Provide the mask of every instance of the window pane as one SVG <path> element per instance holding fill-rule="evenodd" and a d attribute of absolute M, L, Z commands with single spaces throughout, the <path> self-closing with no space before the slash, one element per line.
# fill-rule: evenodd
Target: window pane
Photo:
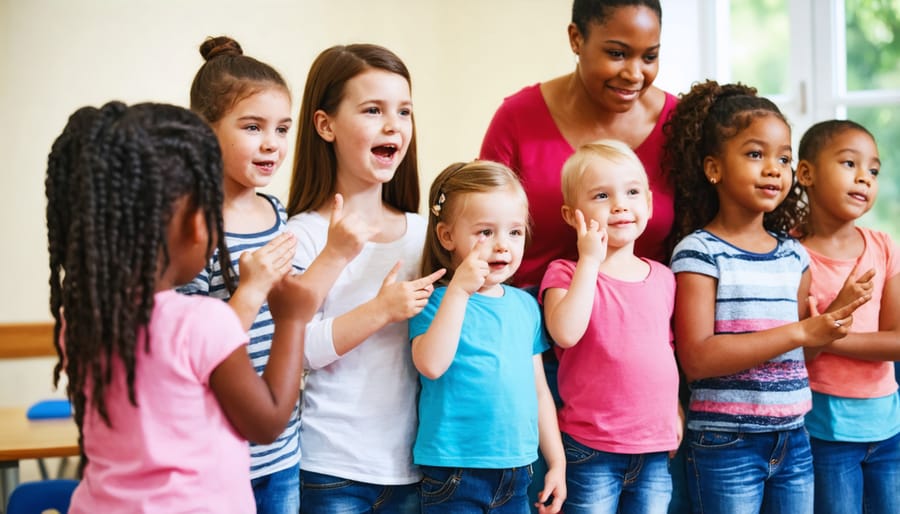
<path fill-rule="evenodd" d="M 734 80 L 757 88 L 761 95 L 788 94 L 790 33 L 788 7 L 788 0 L 731 0 L 730 5 L 731 48 L 730 59 L 732 65 L 731 76 Z"/>
<path fill-rule="evenodd" d="M 888 232 L 896 242 L 900 242 L 900 184 L 900 147 L 897 143 L 900 139 L 900 105 L 893 106 L 854 108 L 848 108 L 848 118 L 863 125 L 875 135 L 882 164 L 878 179 L 879 185 L 878 197 L 872 210 L 861 220 L 860 224 Z"/>
<path fill-rule="evenodd" d="M 845 0 L 847 87 L 849 91 L 884 89 L 900 89 L 900 21 L 900 0 Z"/>

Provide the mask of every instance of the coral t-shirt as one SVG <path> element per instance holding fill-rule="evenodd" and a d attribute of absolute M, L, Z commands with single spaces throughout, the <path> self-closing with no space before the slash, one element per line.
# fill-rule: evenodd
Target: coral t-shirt
<path fill-rule="evenodd" d="M 137 407 L 129 402 L 123 365 L 116 359 L 112 380 L 106 390 L 106 404 L 112 427 L 107 426 L 88 400 L 83 425 L 83 445 L 88 461 L 83 478 L 73 494 L 70 513 L 150 513 L 179 512 L 241 513 L 256 512 L 249 474 L 250 463 L 248 443 L 234 430 L 209 386 L 210 373 L 230 354 L 247 343 L 247 336 L 233 310 L 224 302 L 206 297 L 188 296 L 170 290 L 155 294 L 155 304 L 148 328 L 150 336 L 149 353 L 145 351 L 143 336 L 136 349 L 135 391 Z"/>

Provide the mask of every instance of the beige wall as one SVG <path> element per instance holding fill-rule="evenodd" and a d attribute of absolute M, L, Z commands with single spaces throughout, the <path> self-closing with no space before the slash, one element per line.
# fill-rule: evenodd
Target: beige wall
<path fill-rule="evenodd" d="M 566 39 L 570 0 L 384 0 L 374 3 L 363 0 L 262 0 L 254 3 L 234 0 L 0 0 L 0 100 L 4 137 L 0 138 L 0 155 L 6 160 L 0 175 L 0 233 L 3 243 L 0 253 L 0 322 L 49 320 L 43 185 L 47 153 L 70 113 L 80 106 L 118 99 L 129 103 L 152 100 L 187 105 L 190 81 L 202 61 L 196 48 L 205 36 L 227 34 L 240 41 L 246 53 L 271 64 L 281 71 L 294 91 L 296 115 L 306 73 L 313 58 L 326 47 L 339 43 L 370 42 L 385 45 L 404 59 L 412 74 L 423 191 L 447 163 L 475 158 L 490 117 L 504 97 L 524 86 L 565 73 L 575 67 Z M 657 83 L 672 92 L 684 91 L 699 75 L 698 0 L 665 0 L 662 67 Z M 0 363 L 0 404 L 23 404 L 51 394 L 49 358 Z M 270 190 L 283 198 L 287 194 L 291 155 Z"/>

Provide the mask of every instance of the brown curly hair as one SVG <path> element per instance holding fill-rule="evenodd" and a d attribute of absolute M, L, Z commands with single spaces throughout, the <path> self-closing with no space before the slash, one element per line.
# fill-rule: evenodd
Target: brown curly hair
<path fill-rule="evenodd" d="M 720 156 L 725 142 L 749 126 L 756 117 L 774 115 L 789 125 L 785 117 L 773 102 L 758 95 L 755 88 L 738 83 L 721 85 L 713 80 L 695 84 L 688 93 L 682 95 L 671 117 L 664 127 L 666 142 L 664 149 L 664 168 L 675 188 L 674 209 L 675 223 L 667 241 L 667 247 L 670 251 L 682 238 L 712 221 L 719 209 L 719 200 L 716 190 L 709 182 L 704 172 L 703 162 L 707 156 Z M 799 197 L 793 185 L 785 199 L 775 210 L 764 215 L 764 226 L 768 230 L 785 236 L 796 224 L 796 207 Z"/>

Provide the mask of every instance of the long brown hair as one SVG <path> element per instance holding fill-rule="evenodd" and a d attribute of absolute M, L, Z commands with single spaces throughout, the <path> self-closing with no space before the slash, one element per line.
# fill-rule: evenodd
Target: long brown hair
<path fill-rule="evenodd" d="M 299 123 L 287 210 L 291 216 L 310 210 L 318 209 L 331 199 L 336 185 L 337 161 L 333 144 L 322 139 L 316 130 L 314 116 L 319 109 L 333 116 L 344 96 L 346 84 L 349 80 L 370 69 L 380 69 L 403 76 L 411 87 L 410 74 L 405 65 L 396 54 L 381 46 L 369 44 L 355 44 L 346 46 L 340 45 L 326 49 L 315 59 L 309 71 L 300 109 Z M 413 119 L 412 135 L 406 154 L 391 180 L 383 186 L 382 195 L 383 202 L 403 212 L 414 212 L 418 210 L 420 197 L 416 147 L 415 124 Z"/>

